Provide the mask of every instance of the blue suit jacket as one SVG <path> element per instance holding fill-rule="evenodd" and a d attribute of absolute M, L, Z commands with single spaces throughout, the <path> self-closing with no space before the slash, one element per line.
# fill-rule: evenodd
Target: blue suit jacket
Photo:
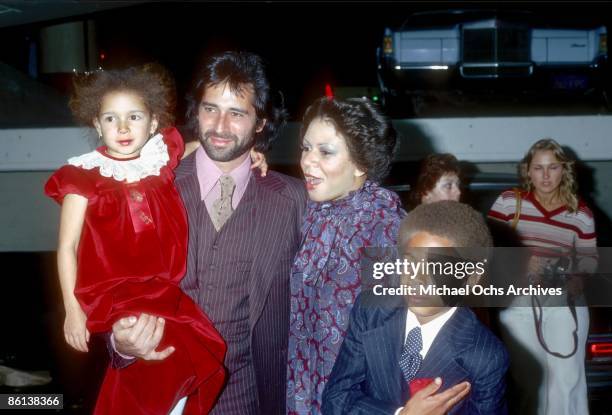
<path fill-rule="evenodd" d="M 404 340 L 407 314 L 405 306 L 400 301 L 394 306 L 386 306 L 364 303 L 364 296 L 359 296 L 351 314 L 350 326 L 323 395 L 323 414 L 337 415 L 342 414 L 393 414 L 400 407 L 404 406 L 410 396 L 407 384 L 402 377 L 399 361 Z M 416 378 L 430 378 L 441 377 L 443 382 L 440 392 L 467 379 L 471 384 L 471 390 L 468 396 L 453 408 L 449 414 L 507 414 L 505 402 L 505 376 L 508 366 L 508 356 L 504 346 L 477 318 L 469 308 L 459 307 L 438 333 L 417 374 Z"/>

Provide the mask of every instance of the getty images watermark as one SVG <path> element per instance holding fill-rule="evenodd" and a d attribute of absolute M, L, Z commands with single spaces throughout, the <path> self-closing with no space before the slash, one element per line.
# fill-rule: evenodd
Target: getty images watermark
<path fill-rule="evenodd" d="M 608 248 L 593 248 L 570 252 L 556 249 L 507 248 L 411 248 L 403 251 L 396 247 L 382 248 L 366 248 L 361 273 L 363 290 L 375 298 L 374 302 L 384 304 L 392 297 L 405 297 L 406 301 L 428 306 L 458 304 L 479 307 L 504 307 L 512 305 L 521 306 L 520 297 L 535 296 L 547 306 L 566 306 L 568 297 L 584 305 L 612 306 L 612 264 L 608 264 L 612 252 L 606 252 Z"/>

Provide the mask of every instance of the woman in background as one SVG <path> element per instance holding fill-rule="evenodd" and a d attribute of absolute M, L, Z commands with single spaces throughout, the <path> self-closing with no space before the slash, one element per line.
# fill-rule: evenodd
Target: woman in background
<path fill-rule="evenodd" d="M 442 154 L 431 154 L 426 157 L 421 164 L 420 171 L 414 190 L 411 194 L 411 205 L 416 206 L 422 203 L 430 203 L 443 200 L 459 201 L 461 194 L 461 189 L 460 170 L 458 161 L 454 155 L 447 153 Z"/>
<path fill-rule="evenodd" d="M 535 285 L 544 283 L 541 277 L 545 266 L 554 262 L 561 256 L 575 255 L 575 269 L 579 272 L 593 271 L 598 263 L 594 251 L 596 244 L 595 226 L 592 212 L 578 196 L 573 162 L 558 143 L 551 139 L 541 139 L 531 147 L 519 165 L 519 172 L 522 182 L 522 189 L 510 190 L 502 193 L 494 203 L 489 213 L 489 217 L 506 223 L 515 229 L 523 245 L 531 248 L 530 273 L 536 276 Z M 570 307 L 541 307 L 542 319 L 540 327 L 534 325 L 534 313 L 527 297 L 522 297 L 500 313 L 502 336 L 511 355 L 510 371 L 518 392 L 517 413 L 545 415 L 576 415 L 588 414 L 585 368 L 585 348 L 589 324 L 588 307 L 575 307 L 576 315 L 572 315 Z M 571 277 L 567 286 L 570 298 L 580 298 L 581 277 Z M 576 328 L 577 338 L 571 334 Z M 537 337 L 541 333 L 544 343 Z"/>

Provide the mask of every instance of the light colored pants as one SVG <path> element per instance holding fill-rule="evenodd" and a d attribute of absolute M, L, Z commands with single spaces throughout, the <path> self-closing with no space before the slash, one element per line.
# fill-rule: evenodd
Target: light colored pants
<path fill-rule="evenodd" d="M 171 411 L 169 414 L 170 415 L 182 415 L 184 408 L 186 403 L 187 397 L 183 397 L 178 401 L 176 405 Z"/>
<path fill-rule="evenodd" d="M 553 356 L 542 347 L 537 337 L 532 307 L 510 307 L 500 312 L 500 320 L 503 340 L 510 354 L 510 373 L 517 389 L 519 402 L 517 414 L 526 415 L 588 415 L 588 407 L 585 368 L 585 351 L 589 322 L 589 312 L 587 307 L 576 307 L 578 326 L 578 347 L 575 355 L 565 359 Z M 543 307 L 542 331 L 545 342 L 549 350 L 565 354 L 572 351 L 574 344 L 572 333 L 576 326 L 569 307 Z"/>

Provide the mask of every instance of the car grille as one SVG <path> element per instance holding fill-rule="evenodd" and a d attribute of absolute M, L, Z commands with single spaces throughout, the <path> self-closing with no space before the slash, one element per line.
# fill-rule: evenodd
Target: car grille
<path fill-rule="evenodd" d="M 529 34 L 528 30 L 524 28 L 499 26 L 495 28 L 464 29 L 462 43 L 463 63 L 478 63 L 529 62 L 530 58 L 529 38 Z"/>
<path fill-rule="evenodd" d="M 465 77 L 525 77 L 531 75 L 532 71 L 532 66 L 527 64 L 523 65 L 479 65 L 475 66 L 465 65 L 461 66 L 461 74 Z"/>

